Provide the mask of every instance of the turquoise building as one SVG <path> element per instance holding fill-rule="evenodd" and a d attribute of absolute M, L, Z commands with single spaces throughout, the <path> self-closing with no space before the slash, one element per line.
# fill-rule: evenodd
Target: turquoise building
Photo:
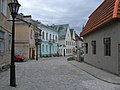
<path fill-rule="evenodd" d="M 40 52 L 39 53 L 41 57 L 56 56 L 57 56 L 58 52 L 58 31 L 57 31 L 52 27 L 47 25 L 41 24 L 40 27 L 41 31 L 42 29 L 41 34 L 42 35 L 41 38 L 42 41 L 39 49 Z"/>

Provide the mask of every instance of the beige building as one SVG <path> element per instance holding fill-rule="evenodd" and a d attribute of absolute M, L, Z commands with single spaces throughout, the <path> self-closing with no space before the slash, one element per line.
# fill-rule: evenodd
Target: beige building
<path fill-rule="evenodd" d="M 10 59 L 11 51 L 10 47 L 11 49 L 11 25 L 9 21 L 8 20 L 10 19 L 10 15 L 9 8 L 7 7 L 9 0 L 0 0 L 0 70 L 3 70 L 4 66 L 6 66 L 10 64 Z"/>
<path fill-rule="evenodd" d="M 37 26 L 39 22 L 32 19 L 31 15 L 23 16 L 25 15 L 21 14 L 17 17 L 18 21 L 16 23 L 16 29 L 15 36 L 16 34 L 15 39 L 15 54 L 18 55 L 22 55 L 26 57 L 26 58 L 35 59 L 36 53 L 35 37 L 35 33 L 39 33 L 39 28 L 38 30 Z"/>

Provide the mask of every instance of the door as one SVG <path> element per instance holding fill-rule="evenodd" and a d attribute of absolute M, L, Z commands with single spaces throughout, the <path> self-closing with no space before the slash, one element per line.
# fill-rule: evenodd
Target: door
<path fill-rule="evenodd" d="M 32 50 L 32 59 L 34 59 L 35 54 L 35 50 L 33 48 Z"/>
<path fill-rule="evenodd" d="M 29 57 L 31 60 L 31 48 L 29 48 Z"/>
<path fill-rule="evenodd" d="M 64 57 L 65 55 L 65 48 L 64 50 Z"/>

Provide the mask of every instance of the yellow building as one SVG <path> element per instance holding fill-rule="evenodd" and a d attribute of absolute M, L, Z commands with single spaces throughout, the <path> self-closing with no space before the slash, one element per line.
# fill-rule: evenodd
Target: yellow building
<path fill-rule="evenodd" d="M 21 14 L 16 18 L 18 19 L 16 23 L 15 39 L 15 53 L 19 55 L 24 55 L 26 58 L 35 59 L 36 55 L 36 51 L 35 38 L 35 32 L 39 33 L 39 28 L 38 30 L 37 26 L 39 22 L 32 19 L 31 15 L 27 15 L 25 16 L 22 14 Z"/>
<path fill-rule="evenodd" d="M 10 57 L 11 53 L 10 55 L 11 51 L 11 25 L 9 21 L 8 21 L 10 18 L 10 13 L 9 9 L 7 5 L 8 5 L 9 0 L 0 0 L 0 70 L 2 70 L 6 67 L 3 66 L 6 66 L 10 64 Z"/>

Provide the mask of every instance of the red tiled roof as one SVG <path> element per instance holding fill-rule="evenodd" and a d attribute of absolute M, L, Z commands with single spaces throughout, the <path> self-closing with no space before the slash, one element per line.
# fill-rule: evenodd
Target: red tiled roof
<path fill-rule="evenodd" d="M 86 25 L 83 30 L 80 34 L 80 36 L 84 36 L 95 30 L 97 28 L 103 25 L 111 20 L 115 18 L 120 18 L 120 0 L 104 0 L 104 2 L 92 13 L 89 17 L 89 19 Z"/>

